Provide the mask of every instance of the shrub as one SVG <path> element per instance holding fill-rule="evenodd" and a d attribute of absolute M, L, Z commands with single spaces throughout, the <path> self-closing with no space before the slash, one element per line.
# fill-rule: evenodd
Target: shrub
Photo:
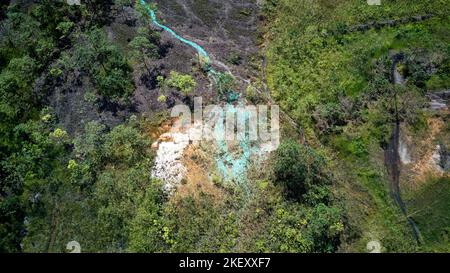
<path fill-rule="evenodd" d="M 316 185 L 321 185 L 327 183 L 327 178 L 323 173 L 324 159 L 315 152 L 312 148 L 300 145 L 294 141 L 290 140 L 282 142 L 282 143 L 275 153 L 275 158 L 273 164 L 273 171 L 276 183 L 282 185 L 287 196 L 289 198 L 300 200 L 307 191 L 311 189 Z"/>
<path fill-rule="evenodd" d="M 175 71 L 171 71 L 169 77 L 166 82 L 169 87 L 175 88 L 180 91 L 186 96 L 190 95 L 197 84 L 193 77 L 189 75 L 179 73 Z"/>

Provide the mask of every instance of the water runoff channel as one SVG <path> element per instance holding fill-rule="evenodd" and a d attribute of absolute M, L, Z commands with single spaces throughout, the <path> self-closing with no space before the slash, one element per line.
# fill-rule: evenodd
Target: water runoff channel
<path fill-rule="evenodd" d="M 243 134 L 243 136 L 238 138 L 240 150 L 239 156 L 233 154 L 227 141 L 224 137 L 215 140 L 218 151 L 215 156 L 215 160 L 217 165 L 218 170 L 226 182 L 236 182 L 248 195 L 249 191 L 247 180 L 247 173 L 250 157 L 261 153 L 260 147 L 253 145 L 250 140 L 248 134 Z M 162 29 L 168 33 L 177 40 L 193 48 L 199 56 L 201 61 L 204 65 L 204 70 L 220 90 L 221 80 L 225 73 L 216 71 L 212 66 L 212 62 L 208 53 L 203 47 L 196 43 L 181 36 L 169 27 L 160 23 L 156 14 L 157 10 L 155 4 L 150 4 L 143 0 L 139 0 L 150 16 L 152 24 L 158 28 Z M 238 108 L 245 106 L 244 98 L 243 100 L 239 93 L 233 90 L 225 90 L 226 94 L 225 105 L 221 120 L 225 120 L 225 112 L 236 114 Z M 224 122 L 218 122 L 214 128 L 215 136 L 224 136 L 225 130 Z M 239 120 L 238 123 L 245 124 L 250 119 L 250 115 L 246 110 L 244 115 L 236 115 Z"/>

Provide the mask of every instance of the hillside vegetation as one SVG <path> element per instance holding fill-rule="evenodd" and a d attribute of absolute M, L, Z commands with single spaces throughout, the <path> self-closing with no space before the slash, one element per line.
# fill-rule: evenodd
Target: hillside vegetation
<path fill-rule="evenodd" d="M 273 98 L 303 127 L 309 142 L 315 147 L 325 153 L 339 181 L 334 185 L 334 196 L 341 201 L 347 213 L 348 227 L 345 242 L 341 247 L 343 251 L 363 251 L 367 242 L 371 240 L 379 240 L 386 251 L 417 251 L 423 249 L 433 251 L 428 245 L 444 241 L 444 249 L 448 251 L 448 225 L 442 221 L 440 227 L 425 226 L 424 221 L 436 222 L 431 219 L 425 221 L 425 215 L 435 209 L 424 205 L 415 213 L 423 228 L 424 244 L 417 246 L 405 217 L 389 194 L 388 181 L 383 161 L 383 151 L 387 146 L 396 118 L 408 129 L 409 136 L 417 141 L 428 137 L 428 121 L 436 116 L 427 110 L 426 93 L 449 88 L 450 32 L 449 6 L 447 1 L 382 1 L 381 6 L 370 6 L 364 1 L 313 1 L 273 0 L 266 3 L 265 10 L 267 17 L 267 82 Z M 392 70 L 394 54 L 402 54 L 402 61 L 396 67 L 407 80 L 404 86 L 394 85 Z M 431 188 L 426 191 L 430 199 L 440 198 L 440 218 L 447 218 L 450 208 L 445 196 L 431 197 Z M 448 113 L 437 117 L 444 119 L 444 129 L 440 132 L 443 143 L 448 146 Z M 429 236 L 429 228 L 441 228 L 440 235 Z M 439 183 L 448 183 L 448 176 Z M 415 183 L 413 177 L 405 183 Z"/>
<path fill-rule="evenodd" d="M 199 150 L 186 156 L 192 176 L 202 181 L 196 185 L 184 178 L 178 192 L 171 196 L 164 192 L 164 182 L 150 177 L 156 156 L 153 144 L 171 126 L 167 111 L 177 103 L 191 104 L 194 96 L 204 96 L 204 102 L 223 100 L 221 90 L 210 91 L 211 79 L 192 50 L 153 26 L 147 13 L 137 1 L 82 1 L 81 5 L 70 6 L 65 1 L 39 0 L 1 3 L 0 57 L 0 252 L 67 252 L 66 243 L 78 241 L 83 252 L 367 252 L 367 243 L 375 239 L 381 243 L 383 252 L 450 252 L 450 206 L 448 169 L 418 173 L 408 166 L 401 170 L 400 185 L 407 210 L 406 216 L 393 198 L 384 157 L 396 124 L 401 124 L 402 135 L 407 139 L 418 167 L 427 166 L 437 144 L 444 155 L 450 150 L 448 111 L 430 111 L 428 94 L 450 89 L 450 10 L 448 1 L 382 0 L 382 6 L 370 6 L 363 0 L 290 0 L 242 1 L 156 1 L 161 22 L 171 24 L 181 34 L 202 44 L 221 64 L 220 69 L 231 68 L 236 77 L 220 73 L 219 83 L 225 90 L 241 88 L 236 78 L 249 78 L 252 83 L 244 88 L 248 101 L 278 103 L 283 111 L 282 144 L 262 162 L 251 162 L 245 188 L 223 179 L 217 172 L 209 150 Z M 416 240 L 407 219 L 413 219 L 422 233 L 420 240 Z M 398 71 L 406 81 L 402 84 L 394 84 L 393 71 Z M 228 6 L 227 22 L 221 22 L 222 5 Z M 270 91 L 270 97 L 256 92 L 265 87 Z M 256 53 L 257 46 L 253 39 L 260 41 L 260 52 Z M 206 36 L 217 32 L 217 38 Z"/>

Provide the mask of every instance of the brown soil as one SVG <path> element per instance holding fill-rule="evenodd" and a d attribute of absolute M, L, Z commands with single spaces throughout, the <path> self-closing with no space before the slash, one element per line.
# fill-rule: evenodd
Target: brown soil
<path fill-rule="evenodd" d="M 433 117 L 428 120 L 428 124 L 429 132 L 427 136 L 415 146 L 416 149 L 414 157 L 414 162 L 404 167 L 406 172 L 403 173 L 410 173 L 407 179 L 402 179 L 402 188 L 404 187 L 411 190 L 416 190 L 422 186 L 431 177 L 441 177 L 444 173 L 436 168 L 436 166 L 433 160 L 433 155 L 436 149 L 436 139 L 444 127 L 445 125 L 442 119 L 437 117 Z"/>
<path fill-rule="evenodd" d="M 184 182 L 178 188 L 173 198 L 175 200 L 190 196 L 197 200 L 202 192 L 211 196 L 219 203 L 223 200 L 223 191 L 214 184 L 208 174 L 208 171 L 211 167 L 212 162 L 210 160 L 208 155 L 202 148 L 195 144 L 191 144 L 185 151 L 184 156 L 184 164 L 188 171 Z"/>

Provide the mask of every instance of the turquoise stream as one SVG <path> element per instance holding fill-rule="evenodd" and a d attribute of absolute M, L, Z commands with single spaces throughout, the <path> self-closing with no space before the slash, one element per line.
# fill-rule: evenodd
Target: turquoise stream
<path fill-rule="evenodd" d="M 203 47 L 192 41 L 186 39 L 177 34 L 177 33 L 170 28 L 166 26 L 159 23 L 157 19 L 155 10 L 152 9 L 144 0 L 140 0 L 141 4 L 145 7 L 149 14 L 151 18 L 153 24 L 158 27 L 161 28 L 169 33 L 175 38 L 180 41 L 190 46 L 196 50 L 199 55 L 205 59 L 205 62 L 209 63 L 210 61 L 209 55 Z"/>
<path fill-rule="evenodd" d="M 248 194 L 247 173 L 249 159 L 252 154 L 257 153 L 257 149 L 251 146 L 247 133 L 239 142 L 241 156 L 236 159 L 229 150 L 228 144 L 226 140 L 216 140 L 219 151 L 216 160 L 217 167 L 225 181 L 233 181 L 244 187 L 245 190 Z M 216 84 L 218 81 L 218 77 L 222 74 L 214 70 L 211 66 L 211 60 L 209 55 L 203 47 L 192 41 L 186 39 L 177 34 L 174 30 L 160 23 L 157 18 L 155 10 L 143 0 L 140 0 L 141 3 L 149 13 L 152 22 L 155 26 L 164 30 L 183 43 L 188 45 L 196 50 L 196 51 L 205 63 L 206 70 Z M 224 135 L 225 128 L 223 123 L 218 123 L 215 127 L 215 131 L 216 135 Z M 227 111 L 229 112 L 236 113 L 237 107 L 231 104 L 229 100 L 224 111 L 224 116 Z M 242 118 L 248 120 L 249 116 L 244 114 Z M 231 101 L 235 101 L 238 97 L 235 96 Z M 238 94 L 230 90 L 230 94 Z M 242 106 L 242 101 L 237 103 Z"/>

